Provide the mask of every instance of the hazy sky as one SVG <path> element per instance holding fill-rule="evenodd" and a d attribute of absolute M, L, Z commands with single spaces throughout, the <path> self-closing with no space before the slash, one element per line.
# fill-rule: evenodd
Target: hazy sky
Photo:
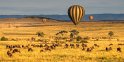
<path fill-rule="evenodd" d="M 33 15 L 48 14 L 67 14 L 68 7 L 74 4 L 79 4 L 83 6 L 84 6 L 85 10 L 86 10 L 86 14 L 95 14 L 108 13 L 112 13 L 116 14 L 117 12 L 117 14 L 124 13 L 124 0 L 0 0 L 0 15 L 28 15 L 35 14 Z"/>

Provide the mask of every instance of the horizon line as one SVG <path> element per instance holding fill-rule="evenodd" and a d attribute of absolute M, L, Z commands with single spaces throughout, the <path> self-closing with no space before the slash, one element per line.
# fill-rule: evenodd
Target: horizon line
<path fill-rule="evenodd" d="M 67 14 L 0 14 L 1 15 L 69 15 Z M 124 14 L 124 13 L 93 13 L 96 14 Z M 84 14 L 87 15 L 92 15 L 90 14 Z"/>

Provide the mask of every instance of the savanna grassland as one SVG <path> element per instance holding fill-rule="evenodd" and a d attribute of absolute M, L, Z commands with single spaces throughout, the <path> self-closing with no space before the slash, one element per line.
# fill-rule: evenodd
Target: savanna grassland
<path fill-rule="evenodd" d="M 34 18 L 22 18 L 18 19 L 14 18 L 7 18 L 5 19 L 0 19 L 0 35 L 1 39 L 0 44 L 0 62 L 124 62 L 124 22 L 120 21 L 116 22 L 115 21 L 111 22 L 105 21 L 107 22 L 100 21 L 102 22 L 81 22 L 76 26 L 71 22 L 61 22 L 53 20 L 45 20 L 44 23 L 42 19 Z M 74 38 L 70 38 L 70 32 L 71 30 L 75 30 L 78 31 L 78 35 L 77 33 Z M 43 35 L 39 35 L 36 33 L 41 32 L 45 34 Z M 111 31 L 112 33 L 112 35 L 107 34 Z M 80 36 L 79 40 L 78 38 L 78 41 L 76 36 Z M 64 31 L 64 33 L 61 32 Z"/>

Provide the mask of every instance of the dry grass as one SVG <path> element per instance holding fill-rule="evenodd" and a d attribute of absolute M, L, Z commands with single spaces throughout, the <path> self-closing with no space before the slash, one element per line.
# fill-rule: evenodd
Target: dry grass
<path fill-rule="evenodd" d="M 92 46 L 93 44 L 97 44 L 101 46 L 98 48 L 96 48 L 91 52 L 82 51 L 81 48 L 73 48 L 63 49 L 63 47 L 57 47 L 57 49 L 51 51 L 43 52 L 39 53 L 40 48 L 33 48 L 34 50 L 33 52 L 29 52 L 25 49 L 21 49 L 21 53 L 15 53 L 13 57 L 10 58 L 6 53 L 7 49 L 5 47 L 6 44 L 14 45 L 15 44 L 21 44 L 25 45 L 30 44 L 37 44 L 40 42 L 31 42 L 23 40 L 19 41 L 0 41 L 0 62 L 124 62 L 124 46 L 118 46 L 118 43 L 120 43 L 124 44 L 124 23 L 118 22 L 119 23 L 105 22 L 81 22 L 78 26 L 74 26 L 73 23 L 69 22 L 54 22 L 44 23 L 37 21 L 38 22 L 33 21 L 35 20 L 27 19 L 32 21 L 33 22 L 27 21 L 29 22 L 23 22 L 27 20 L 24 19 L 20 20 L 22 22 L 18 22 L 14 19 L 4 22 L 1 22 L 5 20 L 3 19 L 1 19 L 0 30 L 0 37 L 4 36 L 10 39 L 14 38 L 15 40 L 16 38 L 23 39 L 29 39 L 32 37 L 38 38 L 35 34 L 39 31 L 46 33 L 45 38 L 49 38 L 50 36 L 54 36 L 55 34 L 56 33 L 60 31 L 60 30 L 64 30 L 69 31 L 75 29 L 79 31 L 80 33 L 79 35 L 83 37 L 87 36 L 91 37 L 95 37 L 108 36 L 107 34 L 109 31 L 113 31 L 115 33 L 114 38 L 117 38 L 121 40 L 117 42 L 116 39 L 114 39 L 110 41 L 106 40 L 102 40 L 98 41 L 89 40 L 88 47 Z M 108 52 L 101 50 L 105 50 L 105 47 L 112 43 L 113 44 L 112 49 L 113 47 L 113 50 Z M 121 47 L 122 48 L 122 52 L 117 52 L 116 49 L 117 47 Z M 13 21 L 12 20 L 16 21 L 15 22 L 12 26 Z M 23 34 L 26 33 L 28 33 L 24 35 L 20 35 Z M 29 34 L 33 34 L 34 35 L 27 35 Z M 11 25 L 11 26 L 9 28 L 9 25 Z M 19 34 L 16 34 L 14 33 L 18 33 Z M 6 23 L 11 23 L 9 24 Z M 23 27 L 26 26 L 28 27 Z M 19 27 L 16 27 L 17 26 Z M 5 34 L 6 33 L 8 34 Z"/>

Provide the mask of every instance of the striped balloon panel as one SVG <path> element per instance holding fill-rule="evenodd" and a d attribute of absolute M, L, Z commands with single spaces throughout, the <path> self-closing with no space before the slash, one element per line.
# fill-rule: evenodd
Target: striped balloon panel
<path fill-rule="evenodd" d="M 70 18 L 75 25 L 77 25 L 85 14 L 85 11 L 83 7 L 78 5 L 75 5 L 71 6 L 68 10 L 68 14 Z"/>

